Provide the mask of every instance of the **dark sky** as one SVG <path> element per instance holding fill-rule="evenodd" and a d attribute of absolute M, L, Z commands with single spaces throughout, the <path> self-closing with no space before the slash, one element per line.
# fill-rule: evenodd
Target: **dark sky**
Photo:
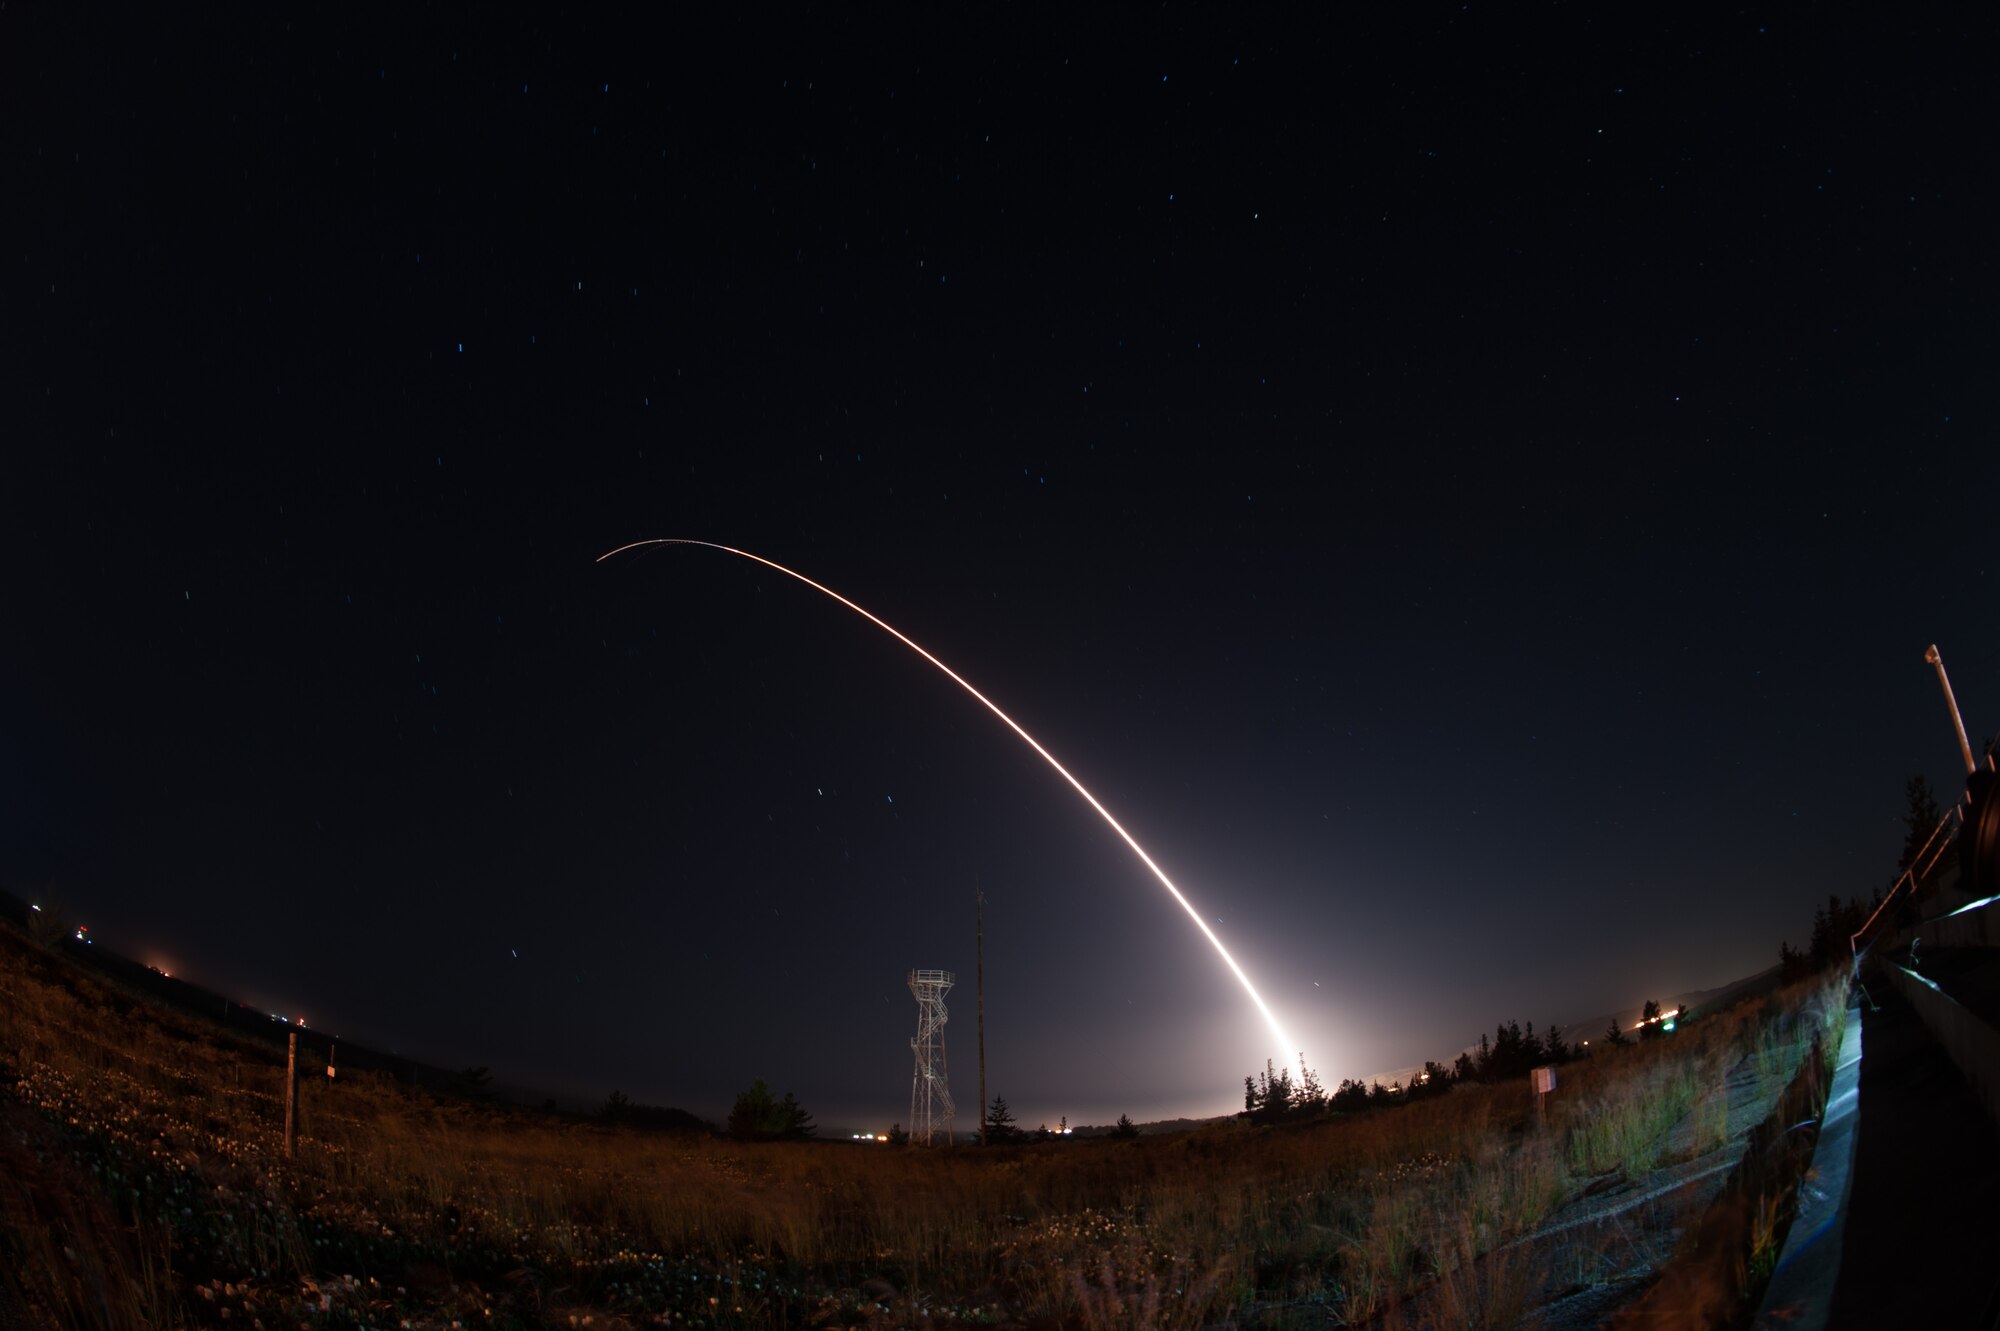
<path fill-rule="evenodd" d="M 0 514 L 0 868 L 21 890 L 59 894 L 109 943 L 354 1038 L 593 1100 L 611 1089 L 716 1115 L 755 1076 L 793 1090 L 833 1128 L 907 1118 L 912 966 L 955 969 L 950 1062 L 971 1121 L 973 887 L 985 889 L 989 1082 L 1029 1123 L 1227 1111 L 1274 1042 L 1205 941 L 1125 848 L 1024 745 L 906 648 L 812 590 L 729 554 L 683 546 L 592 562 L 624 541 L 676 535 L 754 550 L 851 596 L 950 662 L 1069 763 L 1192 896 L 1324 1077 L 1363 1076 L 1453 1052 L 1499 1020 L 1563 1021 L 1761 970 L 1829 892 L 1866 895 L 1894 874 L 1907 776 L 1956 791 L 1960 763 L 1924 645 L 1939 642 L 1976 736 L 2000 730 L 1992 161 L 1981 34 L 1901 17 L 1423 4 L 1321 27 L 1170 4 L 1136 19 L 953 8 L 878 17 L 818 6 L 697 31 L 413 5 L 379 28 L 333 14 L 8 9 L 0 18 L 0 133 L 8 168 Z"/>

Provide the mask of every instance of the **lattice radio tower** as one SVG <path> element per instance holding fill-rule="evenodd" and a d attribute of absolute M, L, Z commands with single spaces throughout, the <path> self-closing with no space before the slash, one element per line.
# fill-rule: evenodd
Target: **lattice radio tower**
<path fill-rule="evenodd" d="M 910 1138 L 913 1144 L 931 1145 L 941 1122 L 945 1145 L 951 1144 L 954 1108 L 949 1091 L 946 1052 L 943 1029 L 949 1017 L 943 997 L 954 985 L 954 975 L 947 970 L 910 970 L 906 981 L 919 1009 L 917 1033 L 910 1042 L 914 1055 Z"/>

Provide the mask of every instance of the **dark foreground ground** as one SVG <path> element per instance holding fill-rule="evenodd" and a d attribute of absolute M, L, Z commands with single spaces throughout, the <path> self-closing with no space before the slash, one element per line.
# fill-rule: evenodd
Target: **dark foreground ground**
<path fill-rule="evenodd" d="M 2000 1134 L 1982 1111 L 1969 1084 L 1910 1007 L 1887 984 L 1864 982 L 1875 1006 L 1864 1005 L 1859 1121 L 1841 1264 L 1828 1325 L 1836 1331 L 1867 1331 L 1891 1327 L 1979 1328 L 1994 1326 L 2000 1298 Z"/>

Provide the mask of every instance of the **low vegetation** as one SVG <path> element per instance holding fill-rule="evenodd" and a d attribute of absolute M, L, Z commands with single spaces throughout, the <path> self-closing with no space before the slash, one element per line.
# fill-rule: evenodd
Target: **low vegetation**
<path fill-rule="evenodd" d="M 1809 1045 L 1825 976 L 1566 1068 L 1541 1126 L 1522 1082 L 1466 1080 L 1384 1112 L 1327 1112 L 1307 1122 L 1226 1123 L 1179 1135 L 1034 1141 L 977 1151 L 793 1140 L 810 1121 L 792 1099 L 752 1093 L 735 1137 L 659 1129 L 627 1102 L 609 1119 L 568 1119 L 463 1096 L 435 1095 L 306 1059 L 295 1157 L 283 1155 L 282 1055 L 135 998 L 0 928 L 0 1312 L 95 1327 L 879 1326 L 1188 1327 L 1380 1320 L 1420 1293 L 1493 1325 L 1519 1319 L 1542 1285 L 1523 1277 L 1519 1243 L 1565 1204 L 1611 1175 L 1653 1168 L 1722 1070 L 1760 1059 L 1787 1078 Z"/>

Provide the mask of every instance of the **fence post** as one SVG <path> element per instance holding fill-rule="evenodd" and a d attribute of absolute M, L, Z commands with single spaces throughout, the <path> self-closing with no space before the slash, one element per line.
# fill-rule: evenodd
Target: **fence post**
<path fill-rule="evenodd" d="M 297 1031 L 293 1030 L 289 1033 L 286 1077 L 284 1137 L 283 1152 L 286 1159 L 292 1159 L 294 1154 L 296 1112 L 296 1093 Z"/>

